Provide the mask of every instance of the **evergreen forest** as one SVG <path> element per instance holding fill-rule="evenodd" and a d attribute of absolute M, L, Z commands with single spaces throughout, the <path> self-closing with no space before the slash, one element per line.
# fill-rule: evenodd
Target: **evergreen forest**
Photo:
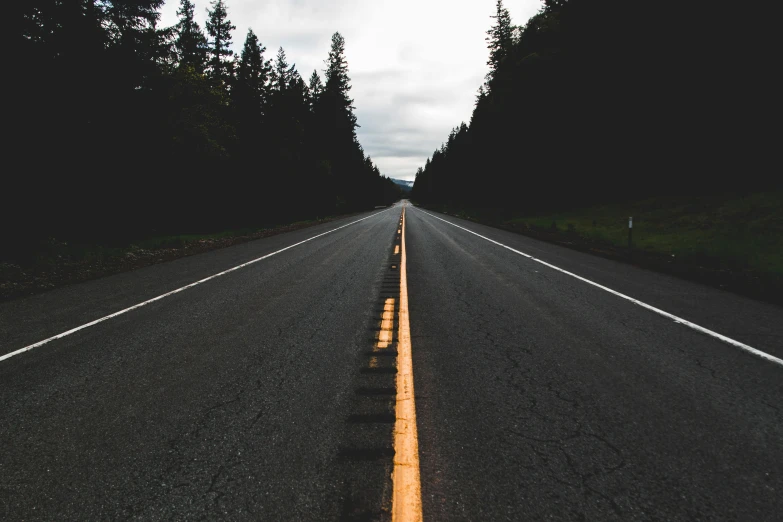
<path fill-rule="evenodd" d="M 324 49 L 325 68 L 303 77 L 283 48 L 269 51 L 252 29 L 240 37 L 223 0 L 196 7 L 192 0 L 181 0 L 174 27 L 158 26 L 163 0 L 33 0 L 12 3 L 15 19 L 10 88 L 8 163 L 3 185 L 3 221 L 10 253 L 22 257 L 47 237 L 81 242 L 122 241 L 164 234 L 200 233 L 288 222 L 364 210 L 398 200 L 398 188 L 382 174 L 359 144 L 345 40 L 339 32 L 332 36 L 330 49 Z M 205 28 L 196 21 L 196 8 L 208 10 Z M 232 50 L 233 40 L 244 37 L 240 53 Z"/>
<path fill-rule="evenodd" d="M 489 49 L 487 80 L 479 87 L 471 120 L 458 126 L 417 172 L 412 197 L 416 202 L 467 208 L 491 208 L 511 214 L 529 215 L 653 197 L 683 197 L 720 193 L 742 194 L 781 186 L 776 148 L 769 129 L 776 125 L 773 72 L 769 67 L 772 36 L 763 10 L 744 11 L 716 4 L 708 7 L 689 3 L 663 4 L 649 0 L 544 0 L 541 10 L 521 26 L 515 26 L 502 0 L 498 0 L 486 41 Z"/>

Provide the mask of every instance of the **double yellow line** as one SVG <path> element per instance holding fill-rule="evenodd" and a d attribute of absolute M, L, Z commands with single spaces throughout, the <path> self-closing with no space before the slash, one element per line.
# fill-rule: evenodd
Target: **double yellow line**
<path fill-rule="evenodd" d="M 396 417 L 394 435 L 394 447 L 395 451 L 393 477 L 392 520 L 398 522 L 422 521 L 422 511 L 420 474 L 412 360 L 407 285 L 407 270 L 405 236 L 405 208 L 403 207 L 400 226 L 401 235 L 400 292 L 399 321 L 396 390 Z"/>

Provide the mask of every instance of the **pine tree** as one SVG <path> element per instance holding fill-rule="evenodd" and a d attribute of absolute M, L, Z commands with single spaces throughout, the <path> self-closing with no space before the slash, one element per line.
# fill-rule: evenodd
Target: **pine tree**
<path fill-rule="evenodd" d="M 210 58 L 209 63 L 210 69 L 210 76 L 216 83 L 225 85 L 229 83 L 232 70 L 230 58 L 234 54 L 230 47 L 232 40 L 231 32 L 237 28 L 227 19 L 227 10 L 223 0 L 214 0 L 211 4 L 212 9 L 208 11 L 208 19 L 206 23 L 207 32 L 211 38 Z"/>
<path fill-rule="evenodd" d="M 308 107 L 310 94 L 309 89 L 293 63 L 289 70 L 289 78 L 288 90 L 294 92 L 296 101 L 302 105 Z"/>
<path fill-rule="evenodd" d="M 134 37 L 134 31 L 141 31 L 153 27 L 158 20 L 160 15 L 158 11 L 163 4 L 164 0 L 108 0 L 95 2 L 102 8 L 112 40 L 118 41 L 125 37 Z"/>
<path fill-rule="evenodd" d="M 264 60 L 263 53 L 267 50 L 260 43 L 253 30 L 249 28 L 237 68 L 237 88 L 252 101 L 253 111 L 260 114 L 267 100 L 267 84 L 271 70 L 269 62 Z"/>
<path fill-rule="evenodd" d="M 276 90 L 280 92 L 284 92 L 287 89 L 290 82 L 291 68 L 288 63 L 285 51 L 281 46 L 277 53 L 273 70 L 272 71 L 272 82 Z"/>
<path fill-rule="evenodd" d="M 309 86 L 310 100 L 311 104 L 310 109 L 314 110 L 316 104 L 317 104 L 324 87 L 323 86 L 321 79 L 316 70 L 314 70 L 311 75 L 309 79 Z"/>
<path fill-rule="evenodd" d="M 259 155 L 259 147 L 266 143 L 265 124 L 269 124 L 267 116 L 269 112 L 269 77 L 271 68 L 269 61 L 264 60 L 265 47 L 261 45 L 253 30 L 249 28 L 240 56 L 236 64 L 237 75 L 235 84 L 231 91 L 231 99 L 233 103 L 233 116 L 239 140 L 236 157 L 248 168 L 258 169 L 257 159 Z"/>
<path fill-rule="evenodd" d="M 206 38 L 199 25 L 195 20 L 194 15 L 195 5 L 189 0 L 181 0 L 181 4 L 177 12 L 179 20 L 174 29 L 176 36 L 174 44 L 179 65 L 192 67 L 199 73 L 203 73 L 207 63 L 208 43 Z"/>
<path fill-rule="evenodd" d="M 160 15 L 158 11 L 163 4 L 163 0 L 112 0 L 110 1 L 96 2 L 102 15 L 101 25 L 105 28 L 108 39 L 109 56 L 107 73 L 113 80 L 115 87 L 128 92 L 141 88 L 149 77 L 157 72 L 157 64 L 155 59 L 160 53 L 156 47 L 161 43 L 156 25 Z"/>
<path fill-rule="evenodd" d="M 486 39 L 490 52 L 490 56 L 487 63 L 490 67 L 490 71 L 487 75 L 487 86 L 491 82 L 501 62 L 510 54 L 513 43 L 514 28 L 511 22 L 511 18 L 508 10 L 504 8 L 502 0 L 497 0 L 496 7 L 496 14 L 490 18 L 495 19 L 495 23 L 491 29 L 486 32 L 488 36 Z"/>
<path fill-rule="evenodd" d="M 342 116 L 346 117 L 350 126 L 351 132 L 355 134 L 356 122 L 356 117 L 353 112 L 354 108 L 353 101 L 348 94 L 351 88 L 347 62 L 345 55 L 345 41 L 343 36 L 337 31 L 332 37 L 332 43 L 327 62 L 327 68 L 325 72 L 326 80 L 324 91 L 324 95 L 336 106 L 332 107 L 343 113 Z"/>
<path fill-rule="evenodd" d="M 356 138 L 357 119 L 354 113 L 353 100 L 348 96 L 351 88 L 347 61 L 345 55 L 345 41 L 340 33 L 335 33 L 332 38 L 332 44 L 326 63 L 325 84 L 315 109 L 315 119 L 320 139 L 319 143 L 321 158 L 327 161 L 337 189 L 337 208 L 362 208 L 369 200 L 372 194 L 372 181 L 365 173 L 363 152 Z"/>
<path fill-rule="evenodd" d="M 476 95 L 475 100 L 474 106 L 477 106 L 483 102 L 487 95 L 486 91 L 483 85 L 481 86 L 480 86 Z"/>
<path fill-rule="evenodd" d="M 287 87 L 288 90 L 294 89 L 298 89 L 300 86 L 300 82 L 303 86 L 304 83 L 300 75 L 296 69 L 295 64 L 292 64 L 287 71 L 286 76 L 288 80 Z"/>
<path fill-rule="evenodd" d="M 308 87 L 293 64 L 289 70 L 290 74 L 290 79 L 286 95 L 288 99 L 287 107 L 289 112 L 289 116 L 293 121 L 293 127 L 295 130 L 295 139 L 302 143 L 311 119 L 310 110 L 310 93 Z M 303 153 L 302 149 L 299 154 Z"/>

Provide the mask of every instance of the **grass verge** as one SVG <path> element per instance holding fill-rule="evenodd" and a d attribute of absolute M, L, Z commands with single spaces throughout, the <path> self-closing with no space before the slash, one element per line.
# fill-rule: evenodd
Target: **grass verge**
<path fill-rule="evenodd" d="M 628 261 L 638 265 L 706 283 L 764 300 L 783 304 L 783 191 L 739 195 L 728 195 L 687 198 L 655 198 L 618 204 L 596 206 L 566 212 L 527 216 L 494 209 L 469 209 L 440 206 L 430 207 L 457 216 L 615 259 Z M 633 245 L 628 249 L 628 219 L 633 216 Z"/>

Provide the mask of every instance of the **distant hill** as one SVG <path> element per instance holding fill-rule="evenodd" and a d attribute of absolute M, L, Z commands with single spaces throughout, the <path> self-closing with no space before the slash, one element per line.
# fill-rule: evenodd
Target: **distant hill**
<path fill-rule="evenodd" d="M 395 178 L 390 178 L 391 181 L 397 185 L 401 187 L 401 189 L 405 192 L 410 192 L 413 186 L 414 182 L 414 181 L 394 179 Z"/>

